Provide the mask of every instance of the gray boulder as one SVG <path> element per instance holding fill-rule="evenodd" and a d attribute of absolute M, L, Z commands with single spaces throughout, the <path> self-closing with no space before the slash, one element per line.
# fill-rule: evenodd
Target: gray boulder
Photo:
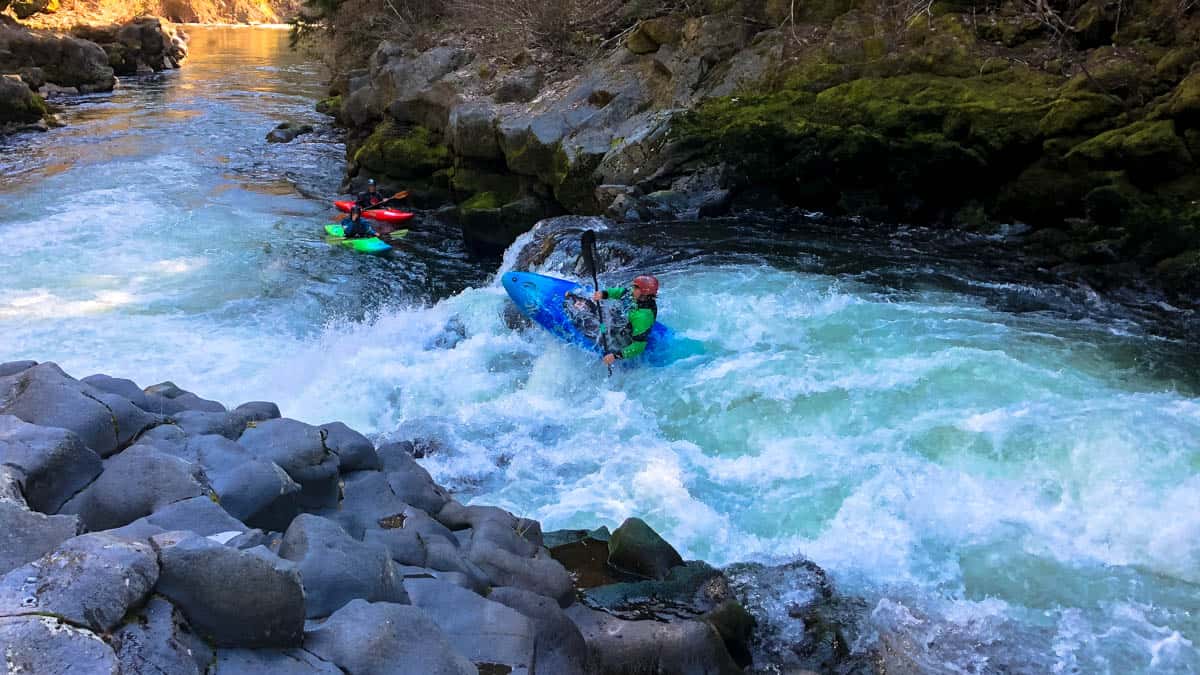
<path fill-rule="evenodd" d="M 403 512 L 410 507 L 392 491 L 386 475 L 378 471 L 361 471 L 344 475 L 343 481 L 343 499 L 336 509 L 330 509 L 322 514 L 337 522 L 354 538 L 363 539 L 366 531 L 373 529 L 400 529 L 408 522 Z"/>
<path fill-rule="evenodd" d="M 386 550 L 357 541 L 334 522 L 317 516 L 302 514 L 296 518 L 288 529 L 280 547 L 280 556 L 296 563 L 304 586 L 307 618 L 327 617 L 353 599 L 360 598 L 372 602 L 408 603 L 408 598 Z"/>
<path fill-rule="evenodd" d="M 509 607 L 487 599 L 471 591 L 438 579 L 409 579 L 404 582 L 414 605 L 425 611 L 451 641 L 457 650 L 476 664 L 488 663 L 509 667 L 514 674 L 530 674 L 535 672 L 537 633 L 534 623 L 524 615 Z"/>
<path fill-rule="evenodd" d="M 92 533 L 70 539 L 42 558 L 10 571 L 0 579 L 0 616 L 40 615 L 57 617 L 78 626 L 85 626 L 97 632 L 106 632 L 118 625 L 129 609 L 142 603 L 159 578 L 159 569 L 153 550 L 145 544 L 123 540 L 104 533 Z"/>
<path fill-rule="evenodd" d="M 103 457 L 114 453 L 119 447 L 112 411 L 103 403 L 84 391 L 86 386 L 66 375 L 54 363 L 43 363 L 15 375 L 0 378 L 0 414 L 8 414 L 37 425 L 68 429 L 78 435 L 85 444 Z"/>
<path fill-rule="evenodd" d="M 404 502 L 431 514 L 439 512 L 450 499 L 448 494 L 432 480 L 428 472 L 422 467 L 406 452 L 395 448 L 398 444 L 389 444 L 380 448 L 380 456 L 383 461 L 389 484 L 394 494 Z"/>
<path fill-rule="evenodd" d="M 496 130 L 497 111 L 494 106 L 486 101 L 480 100 L 467 102 L 457 106 L 450 112 L 449 123 L 448 142 L 458 155 L 465 157 L 489 160 L 502 158 Z"/>
<path fill-rule="evenodd" d="M 283 122 L 279 124 L 266 135 L 266 140 L 270 143 L 286 143 L 290 142 L 300 135 L 311 133 L 315 130 L 312 125 L 293 122 Z"/>
<path fill-rule="evenodd" d="M 234 517 L 253 526 L 264 526 L 269 529 L 284 530 L 299 511 L 299 505 L 296 498 L 301 488 L 282 468 L 272 462 L 251 459 L 226 470 L 215 470 L 211 477 L 212 485 L 220 500 L 221 506 Z"/>
<path fill-rule="evenodd" d="M 125 448 L 145 431 L 164 422 L 163 417 L 144 411 L 125 398 L 116 394 L 95 390 L 83 384 L 85 388 L 84 393 L 98 401 L 108 409 L 115 432 L 117 449 Z"/>
<path fill-rule="evenodd" d="M 23 490 L 27 503 L 36 510 L 48 513 L 56 513 L 65 502 L 99 475 L 103 468 L 100 457 L 85 446 L 77 435 L 65 429 L 32 425 L 9 415 L 0 415 L 0 463 L 19 468 L 23 475 Z"/>
<path fill-rule="evenodd" d="M 92 675 L 119 675 L 121 671 L 112 649 L 101 639 L 91 631 L 80 629 L 47 616 L 26 616 L 11 618 L 0 618 L 0 654 L 4 657 L 5 672 L 13 674 L 60 675 L 75 675 L 81 673 Z"/>
<path fill-rule="evenodd" d="M 200 496 L 173 503 L 158 510 L 134 523 L 143 521 L 164 531 L 188 531 L 205 536 L 234 532 L 239 534 L 249 530 L 242 522 L 235 518 L 208 496 Z"/>
<path fill-rule="evenodd" d="M 219 544 L 206 538 L 191 536 L 178 540 L 161 534 L 154 541 L 158 547 L 162 571 L 157 589 L 183 611 L 193 629 L 218 645 L 253 647 L 266 646 L 290 647 L 300 644 L 305 616 L 304 597 L 299 571 L 293 563 L 279 558 L 265 548 L 259 547 L 244 551 Z"/>
<path fill-rule="evenodd" d="M 422 538 L 426 552 L 425 567 L 440 572 L 457 573 L 465 575 L 469 580 L 468 586 L 473 589 L 486 591 L 492 584 L 488 574 L 464 555 L 464 551 L 440 538 L 426 540 Z"/>
<path fill-rule="evenodd" d="M 112 634 L 110 641 L 123 673 L 168 673 L 172 675 L 204 675 L 213 659 L 213 651 L 207 644 L 192 632 L 181 612 L 168 601 L 160 597 L 152 597 L 145 606 L 133 613 L 129 620 Z"/>
<path fill-rule="evenodd" d="M 111 91 L 116 81 L 108 56 L 100 46 L 90 41 L 48 33 L 36 33 L 17 27 L 0 26 L 0 72 L 15 73 L 27 68 L 40 68 L 46 81 L 65 87 L 76 87 L 80 93 Z"/>
<path fill-rule="evenodd" d="M 154 412 L 148 409 L 149 404 L 145 392 L 135 383 L 129 379 L 116 378 L 103 374 L 96 374 L 83 378 L 81 381 L 96 390 L 121 396 L 136 406 L 149 412 Z"/>
<path fill-rule="evenodd" d="M 220 403 L 215 401 L 204 399 L 191 392 L 182 389 L 172 382 L 168 381 L 148 387 L 144 390 L 152 406 L 155 405 L 156 397 L 160 397 L 172 403 L 173 410 L 169 414 L 186 410 L 195 410 L 205 412 L 226 412 L 226 408 Z M 156 409 L 150 412 L 158 412 Z"/>
<path fill-rule="evenodd" d="M 475 56 L 463 48 L 451 46 L 437 47 L 410 57 L 395 43 L 385 40 L 371 56 L 371 108 L 378 114 L 385 111 L 398 121 L 416 123 L 438 132 L 445 131 L 450 110 L 457 101 L 453 85 L 443 79 L 454 71 L 470 63 Z"/>
<path fill-rule="evenodd" d="M 493 586 L 512 586 L 554 599 L 563 609 L 575 602 L 575 587 L 571 577 L 564 567 L 543 549 L 534 557 L 521 557 L 491 545 L 471 546 L 467 559 L 485 573 Z"/>
<path fill-rule="evenodd" d="M 63 542 L 79 534 L 81 527 L 78 518 L 74 516 L 49 516 L 31 511 L 12 501 L 0 500 L 0 575 L 7 573 L 11 570 L 38 559 L 57 548 Z"/>
<path fill-rule="evenodd" d="M 171 418 L 172 422 L 190 436 L 217 435 L 236 441 L 246 428 L 246 419 L 237 413 L 214 412 L 195 410 L 185 410 L 174 414 Z"/>
<path fill-rule="evenodd" d="M 16 361 L 0 363 L 0 377 L 5 377 L 17 374 L 34 366 L 38 365 L 38 362 L 30 360 L 24 360 L 20 361 Z"/>
<path fill-rule="evenodd" d="M 365 532 L 363 541 L 370 545 L 382 548 L 387 551 L 392 560 L 401 565 L 423 567 L 427 564 L 428 556 L 425 543 L 420 535 L 415 530 L 400 528 L 390 529 L 372 529 Z"/>
<path fill-rule="evenodd" d="M 94 531 L 120 527 L 178 501 L 200 496 L 214 496 L 200 466 L 160 452 L 148 446 L 137 445 L 107 461 L 104 472 L 90 485 L 63 506 L 61 513 L 79 515 L 87 528 Z"/>
<path fill-rule="evenodd" d="M 654 620 L 628 621 L 578 604 L 566 610 L 568 617 L 577 625 L 589 649 L 589 658 L 596 673 L 611 674 L 671 673 L 681 675 L 731 675 L 743 673 L 741 669 L 734 663 L 716 630 L 707 622 L 690 620 L 658 621 Z"/>
<path fill-rule="evenodd" d="M 612 534 L 608 542 L 609 552 L 608 563 L 618 570 L 651 579 L 665 579 L 672 568 L 683 564 L 683 560 L 677 551 L 642 520 L 638 518 L 628 518 Z"/>
<path fill-rule="evenodd" d="M 216 675 L 343 675 L 344 671 L 332 664 L 322 660 L 304 649 L 221 649 L 217 651 L 215 671 Z"/>
<path fill-rule="evenodd" d="M 323 434 L 319 428 L 292 419 L 283 418 L 264 421 L 246 429 L 239 439 L 240 444 L 260 459 L 272 461 L 284 469 L 301 487 L 300 500 L 305 508 L 319 508 L 336 505 L 338 500 L 338 456 L 328 450 L 323 441 Z"/>
<path fill-rule="evenodd" d="M 587 644 L 578 628 L 556 602 L 543 596 L 512 587 L 494 588 L 487 596 L 488 600 L 503 604 L 519 612 L 533 622 L 537 637 L 537 650 L 536 661 L 538 671 L 563 675 L 583 674 L 593 671 L 589 668 Z"/>
<path fill-rule="evenodd" d="M 343 474 L 356 471 L 382 469 L 382 464 L 373 445 L 365 436 L 351 429 L 342 422 L 325 423 L 318 428 L 325 434 L 324 441 L 327 448 L 339 456 L 339 469 Z"/>
<path fill-rule="evenodd" d="M 529 67 L 510 75 L 502 80 L 493 97 L 497 103 L 524 103 L 532 100 L 537 96 L 541 89 L 543 79 L 541 71 L 533 67 Z"/>
<path fill-rule="evenodd" d="M 324 621 L 307 630 L 305 636 L 305 648 L 319 657 L 336 665 L 347 672 L 377 675 L 476 675 L 478 670 L 455 647 L 428 614 L 412 606 L 354 600 Z"/>
<path fill-rule="evenodd" d="M 45 104 L 41 97 L 32 90 L 30 86 L 17 75 L 5 75 L 0 77 L 0 127 L 10 131 L 14 125 L 19 129 L 24 125 L 32 125 L 40 122 L 47 113 Z"/>
<path fill-rule="evenodd" d="M 280 418 L 281 414 L 277 404 L 272 402 L 258 401 L 252 401 L 240 405 L 235 408 L 233 412 L 239 415 L 248 422 L 256 422 Z"/>

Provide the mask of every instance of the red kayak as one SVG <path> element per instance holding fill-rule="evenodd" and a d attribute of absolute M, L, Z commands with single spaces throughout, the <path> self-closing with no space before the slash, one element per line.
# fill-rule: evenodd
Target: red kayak
<path fill-rule="evenodd" d="M 410 212 L 400 211 L 387 208 L 364 210 L 362 213 L 363 217 L 383 222 L 396 223 L 405 222 L 414 218 L 414 213 Z M 349 212 L 355 203 L 353 200 L 343 200 L 334 202 L 335 207 L 344 212 Z"/>

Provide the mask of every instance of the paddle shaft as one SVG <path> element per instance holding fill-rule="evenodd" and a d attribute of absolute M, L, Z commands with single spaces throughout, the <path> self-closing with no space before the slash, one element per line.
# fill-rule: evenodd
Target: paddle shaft
<path fill-rule="evenodd" d="M 595 232 L 587 229 L 582 236 L 582 250 L 586 264 L 590 267 L 595 291 L 601 292 L 598 280 L 595 246 Z M 600 332 L 601 344 L 605 354 L 608 355 L 607 328 L 602 301 L 595 303 L 597 315 L 600 322 Z M 610 377 L 613 369 L 609 364 L 608 370 Z"/>
<path fill-rule="evenodd" d="M 393 201 L 405 198 L 410 195 L 408 191 L 401 191 L 386 199 L 374 205 L 361 209 L 364 211 L 385 208 L 386 205 Z"/>

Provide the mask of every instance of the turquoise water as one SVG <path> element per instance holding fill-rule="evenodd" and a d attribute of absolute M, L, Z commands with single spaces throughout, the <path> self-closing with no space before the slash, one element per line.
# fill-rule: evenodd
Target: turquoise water
<path fill-rule="evenodd" d="M 184 69 L 69 104 L 64 130 L 0 141 L 0 234 L 0 359 L 55 360 L 76 377 L 100 371 L 148 385 L 165 379 L 230 404 L 253 399 L 277 400 L 286 415 L 315 423 L 337 419 L 384 437 L 432 439 L 435 450 L 425 462 L 436 478 L 470 498 L 540 519 L 545 528 L 614 526 L 629 515 L 642 515 L 686 555 L 724 564 L 748 560 L 779 564 L 805 555 L 830 571 L 839 589 L 867 599 L 859 651 L 899 635 L 923 670 L 951 672 L 1195 672 L 1200 669 L 1200 404 L 1189 348 L 1149 335 L 1134 322 L 1069 297 L 1048 309 L 1009 311 L 1011 293 L 1040 293 L 983 277 L 945 283 L 962 270 L 934 257 L 917 266 L 827 240 L 780 251 L 761 228 L 736 250 L 680 228 L 676 246 L 651 237 L 628 249 L 636 264 L 660 272 L 662 320 L 707 346 L 705 354 L 664 369 L 619 369 L 611 379 L 596 360 L 537 331 L 510 328 L 496 270 L 512 266 L 522 241 L 503 263 L 467 259 L 452 229 L 417 226 L 391 258 L 363 256 L 325 244 L 321 227 L 330 213 L 322 197 L 336 192 L 344 148 L 323 131 L 285 146 L 264 144 L 263 135 L 282 118 L 321 122 L 310 106 L 321 92 L 319 67 L 284 50 L 286 34 L 264 30 L 193 29 L 192 57 Z M 534 269 L 560 275 L 571 263 L 564 251 Z M 634 273 L 628 266 L 606 275 L 613 284 Z M 610 242 L 632 235 L 624 230 L 600 235 Z"/>

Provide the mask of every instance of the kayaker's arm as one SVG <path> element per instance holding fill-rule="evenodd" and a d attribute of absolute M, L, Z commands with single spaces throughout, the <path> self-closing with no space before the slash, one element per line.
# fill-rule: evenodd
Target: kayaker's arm
<path fill-rule="evenodd" d="M 626 293 L 627 289 L 620 287 L 612 287 L 601 292 L 602 299 L 620 299 Z"/>

